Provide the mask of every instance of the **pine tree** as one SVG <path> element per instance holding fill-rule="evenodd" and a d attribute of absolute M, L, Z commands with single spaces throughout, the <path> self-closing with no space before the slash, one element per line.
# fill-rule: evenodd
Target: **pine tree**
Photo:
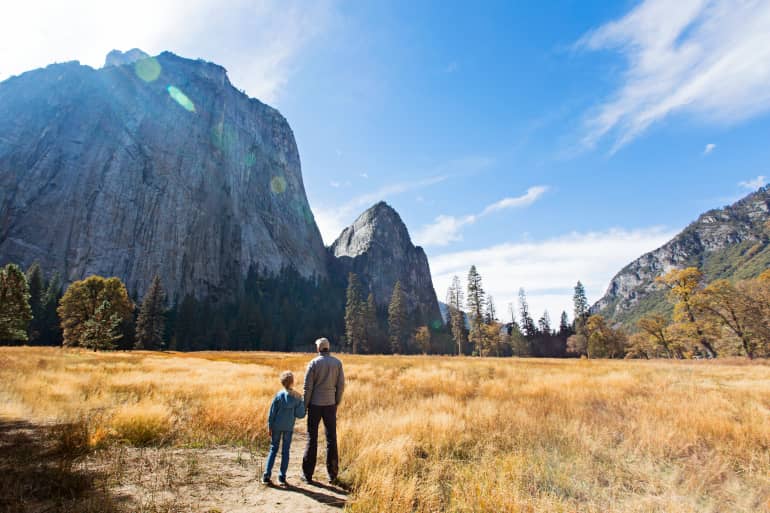
<path fill-rule="evenodd" d="M 28 340 L 30 344 L 36 344 L 41 342 L 41 334 L 44 329 L 43 323 L 44 319 L 43 310 L 43 303 L 45 291 L 45 284 L 39 264 L 35 262 L 27 269 L 27 280 L 29 287 L 29 292 L 30 296 L 29 301 L 32 315 L 32 319 L 28 328 Z"/>
<path fill-rule="evenodd" d="M 405 340 L 406 336 L 409 332 L 407 324 L 406 299 L 405 295 L 402 289 L 400 281 L 397 281 L 394 287 L 388 310 L 389 338 L 390 339 L 391 351 L 395 354 L 401 353 L 405 347 Z"/>
<path fill-rule="evenodd" d="M 9 264 L 0 270 L 0 340 L 17 341 L 24 342 L 28 340 L 28 326 L 32 317 L 32 313 L 29 302 L 30 293 L 26 277 L 19 267 L 14 264 Z"/>
<path fill-rule="evenodd" d="M 379 325 L 377 317 L 377 311 L 375 299 L 373 293 L 369 292 L 365 306 L 364 319 L 365 337 L 364 339 L 365 343 L 361 349 L 364 352 L 369 352 L 374 350 L 378 346 L 377 341 L 379 337 Z"/>
<path fill-rule="evenodd" d="M 574 328 L 574 332 L 582 333 L 585 322 L 589 315 L 589 307 L 588 302 L 583 284 L 579 280 L 574 288 L 573 300 Z"/>
<path fill-rule="evenodd" d="M 468 293 L 467 300 L 468 311 L 470 318 L 470 323 L 469 342 L 474 345 L 477 354 L 481 354 L 481 350 L 484 342 L 484 334 L 482 328 L 484 323 L 485 297 L 482 285 L 481 277 L 477 271 L 474 264 L 469 268 L 467 289 Z"/>
<path fill-rule="evenodd" d="M 552 333 L 550 323 L 550 317 L 547 310 L 545 310 L 543 315 L 538 322 L 538 327 L 541 334 L 545 336 L 550 336 Z"/>
<path fill-rule="evenodd" d="M 174 338 L 177 350 L 185 351 L 193 349 L 194 345 L 195 328 L 195 324 L 198 317 L 197 313 L 198 309 L 198 305 L 196 299 L 190 295 L 185 295 L 182 301 L 175 309 L 177 313 L 176 318 Z M 260 349 L 265 349 L 264 340 L 260 340 Z M 264 331 L 260 330 L 262 334 L 264 339 Z"/>
<path fill-rule="evenodd" d="M 454 276 L 451 284 L 447 292 L 447 303 L 449 310 L 449 324 L 453 339 L 458 351 L 458 355 L 462 355 L 464 347 L 467 341 L 464 312 L 462 311 L 464 296 L 460 280 L 458 276 Z"/>
<path fill-rule="evenodd" d="M 520 324 L 523 335 L 529 339 L 535 337 L 537 334 L 537 330 L 534 321 L 530 315 L 525 290 L 521 287 L 518 294 L 519 296 L 519 305 L 521 324 Z"/>
<path fill-rule="evenodd" d="M 572 334 L 572 328 L 569 322 L 567 312 L 563 311 L 560 318 L 560 322 L 558 335 L 566 339 L 568 337 Z"/>
<path fill-rule="evenodd" d="M 144 297 L 136 324 L 135 349 L 161 350 L 164 346 L 165 314 L 165 296 L 159 276 L 156 275 Z"/>
<path fill-rule="evenodd" d="M 366 336 L 365 324 L 366 306 L 361 297 L 361 288 L 360 283 L 356 274 L 351 272 L 348 276 L 348 284 L 346 296 L 345 323 L 345 331 L 347 343 L 352 353 L 359 353 L 359 346 Z"/>
<path fill-rule="evenodd" d="M 497 321 L 495 308 L 494 301 L 493 297 L 491 295 L 487 297 L 487 303 L 486 318 L 485 320 L 486 324 L 491 325 Z"/>
<path fill-rule="evenodd" d="M 40 335 L 40 341 L 45 344 L 54 345 L 62 345 L 62 334 L 61 321 L 58 315 L 57 309 L 63 294 L 61 281 L 58 273 L 54 273 L 48 282 L 43 296 L 42 311 L 42 319 L 40 323 L 41 328 Z"/>

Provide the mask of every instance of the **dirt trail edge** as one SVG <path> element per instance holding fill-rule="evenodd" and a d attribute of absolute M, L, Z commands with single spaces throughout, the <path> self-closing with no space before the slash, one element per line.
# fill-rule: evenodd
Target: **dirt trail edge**
<path fill-rule="evenodd" d="M 267 486 L 260 483 L 266 456 L 243 449 L 224 447 L 205 449 L 145 449 L 123 448 L 109 460 L 117 467 L 110 473 L 117 477 L 115 486 L 111 487 L 114 494 L 127 499 L 142 510 L 189 511 L 204 513 L 318 513 L 342 511 L 347 501 L 347 491 L 322 481 L 310 485 L 300 481 L 302 454 L 308 436 L 303 432 L 294 432 L 288 475 L 289 486 L 285 488 L 275 484 Z M 273 483 L 277 483 L 277 471 L 281 460 L 278 456 L 273 474 Z M 320 472 L 324 470 L 321 461 Z"/>

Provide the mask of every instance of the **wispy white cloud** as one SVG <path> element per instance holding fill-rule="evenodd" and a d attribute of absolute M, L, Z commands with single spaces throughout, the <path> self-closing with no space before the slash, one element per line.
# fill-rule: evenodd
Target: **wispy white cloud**
<path fill-rule="evenodd" d="M 753 179 L 739 182 L 738 185 L 743 188 L 749 190 L 753 191 L 759 188 L 764 186 L 767 182 L 766 176 L 760 175 Z"/>
<path fill-rule="evenodd" d="M 107 53 L 114 48 L 125 50 L 138 47 L 153 55 L 168 50 L 186 57 L 201 58 L 219 63 L 226 67 L 235 86 L 266 102 L 277 101 L 309 43 L 327 30 L 335 18 L 334 3 L 327 1 L 308 3 L 297 0 L 224 0 L 217 2 L 202 0 L 136 0 L 129 6 L 98 0 L 74 0 L 67 2 L 52 2 L 48 0 L 30 0 L 23 2 L 10 2 L 3 6 L 3 14 L 0 18 L 0 79 L 54 62 L 78 60 L 93 67 L 101 67 Z"/>
<path fill-rule="evenodd" d="M 549 188 L 545 186 L 535 186 L 529 188 L 525 194 L 517 197 L 508 197 L 486 206 L 481 213 L 459 217 L 447 215 L 440 215 L 430 224 L 424 226 L 415 234 L 415 241 L 419 244 L 425 246 L 444 246 L 462 239 L 462 228 L 475 223 L 481 218 L 490 214 L 504 209 L 525 207 L 535 203 Z"/>
<path fill-rule="evenodd" d="M 495 161 L 491 158 L 482 156 L 471 156 L 447 161 L 435 167 L 427 178 L 409 181 L 402 181 L 385 185 L 375 190 L 358 195 L 341 205 L 331 205 L 327 202 L 316 201 L 311 193 L 309 198 L 315 219 L 325 243 L 330 245 L 347 225 L 352 223 L 357 215 L 367 208 L 375 203 L 407 192 L 421 189 L 441 183 L 451 177 L 475 174 L 489 167 Z"/>
<path fill-rule="evenodd" d="M 610 133 L 614 139 L 613 152 L 641 134 L 653 124 L 676 112 L 694 112 L 720 123 L 733 123 L 767 111 L 770 105 L 770 50 L 767 31 L 770 24 L 770 3 L 765 0 L 750 0 L 739 2 L 731 0 L 644 0 L 624 17 L 606 24 L 587 34 L 577 43 L 577 47 L 593 50 L 610 49 L 619 51 L 628 60 L 628 68 L 623 75 L 618 90 L 588 118 L 583 143 L 590 148 Z"/>
<path fill-rule="evenodd" d="M 522 287 L 526 290 L 532 313 L 538 316 L 547 308 L 554 320 L 563 309 L 571 313 L 572 288 L 579 279 L 584 284 L 590 301 L 596 301 L 602 296 L 611 278 L 629 262 L 647 252 L 659 247 L 674 236 L 676 232 L 659 226 L 634 230 L 614 229 L 600 232 L 574 233 L 546 240 L 502 244 L 475 250 L 430 255 L 430 264 L 434 285 L 439 298 L 443 297 L 455 274 L 465 280 L 470 265 L 476 265 L 482 277 L 486 292 L 494 296 L 500 312 L 504 312 L 509 301 L 516 304 L 517 290 Z"/>
<path fill-rule="evenodd" d="M 710 154 L 716 147 L 716 145 L 712 143 L 709 143 L 708 145 L 707 143 L 704 149 L 703 154 L 706 155 Z"/>
<path fill-rule="evenodd" d="M 545 186 L 534 186 L 529 188 L 523 196 L 505 198 L 487 206 L 479 216 L 484 216 L 497 211 L 512 208 L 519 208 L 529 206 L 538 200 L 544 193 L 548 191 L 549 187 Z"/>
<path fill-rule="evenodd" d="M 447 179 L 448 175 L 440 175 L 409 182 L 402 182 L 386 185 L 376 190 L 356 196 L 341 206 L 324 206 L 320 205 L 312 207 L 315 219 L 323 239 L 326 244 L 332 243 L 345 227 L 353 221 L 355 216 L 359 214 L 366 208 L 379 201 L 410 191 L 416 190 L 442 182 Z"/>

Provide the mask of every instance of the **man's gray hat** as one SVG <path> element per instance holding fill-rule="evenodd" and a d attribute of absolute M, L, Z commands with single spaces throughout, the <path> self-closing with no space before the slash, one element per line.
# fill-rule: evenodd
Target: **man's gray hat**
<path fill-rule="evenodd" d="M 328 339 L 326 338 L 320 338 L 315 341 L 315 343 L 318 351 L 329 350 L 330 348 L 330 343 Z"/>

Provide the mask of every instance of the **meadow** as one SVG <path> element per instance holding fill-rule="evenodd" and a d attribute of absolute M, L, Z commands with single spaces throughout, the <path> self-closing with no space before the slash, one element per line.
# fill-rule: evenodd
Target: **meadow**
<path fill-rule="evenodd" d="M 747 512 L 770 512 L 770 364 L 737 360 L 709 361 L 634 361 L 342 355 L 348 386 L 338 415 L 342 478 L 351 491 L 346 509 L 353 512 L 586 512 Z M 70 426 L 67 432 L 53 430 L 60 445 L 77 446 L 77 462 L 114 459 L 122 448 L 141 447 L 144 457 L 161 458 L 185 447 L 203 451 L 235 446 L 255 455 L 251 464 L 259 465 L 267 446 L 265 416 L 281 370 L 292 369 L 300 380 L 311 354 L 255 353 L 209 353 L 91 352 L 50 348 L 0 348 L 0 417 L 5 423 L 15 421 L 37 426 Z M 22 506 L 6 503 L 7 511 L 24 511 Z M 176 474 L 164 474 L 172 490 Z M 20 494 L 22 486 L 0 480 Z M 145 474 L 155 468 L 145 461 Z"/>

